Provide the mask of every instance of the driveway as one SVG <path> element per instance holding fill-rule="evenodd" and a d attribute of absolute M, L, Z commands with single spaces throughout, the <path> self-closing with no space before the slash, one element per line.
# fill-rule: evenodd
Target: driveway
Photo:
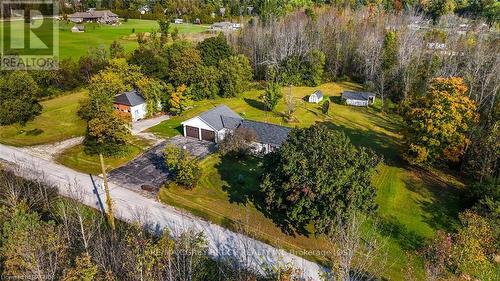
<path fill-rule="evenodd" d="M 164 159 L 163 152 L 167 144 L 171 143 L 179 147 L 187 150 L 193 155 L 197 157 L 202 158 L 215 151 L 215 144 L 211 142 L 201 141 L 194 139 L 181 136 L 176 136 L 165 141 L 153 147 L 138 157 L 124 165 L 109 172 L 108 175 L 110 181 L 133 190 L 142 192 L 141 185 L 148 185 L 159 189 L 169 178 L 170 174 L 164 163 Z"/>
<path fill-rule="evenodd" d="M 234 258 L 243 266 L 262 272 L 266 269 L 290 265 L 303 271 L 304 277 L 313 280 L 320 280 L 319 276 L 325 272 L 325 268 L 285 251 L 276 248 L 239 233 L 234 232 L 179 210 L 142 196 L 119 185 L 110 182 L 110 195 L 113 201 L 114 213 L 118 219 L 129 222 L 137 222 L 157 233 L 167 227 L 173 236 L 177 237 L 187 231 L 203 232 L 208 244 L 208 254 L 215 259 Z M 102 178 L 94 177 L 80 173 L 22 150 L 0 144 L 0 158 L 12 163 L 6 167 L 16 170 L 19 176 L 40 180 L 42 175 L 44 181 L 57 187 L 60 194 L 74 199 L 96 209 L 105 208 L 102 203 L 105 199 L 104 192 L 95 185 L 102 182 Z"/>
<path fill-rule="evenodd" d="M 137 121 L 132 123 L 132 132 L 134 135 L 146 130 L 170 118 L 168 115 L 162 115 L 160 116 L 151 118 Z"/>

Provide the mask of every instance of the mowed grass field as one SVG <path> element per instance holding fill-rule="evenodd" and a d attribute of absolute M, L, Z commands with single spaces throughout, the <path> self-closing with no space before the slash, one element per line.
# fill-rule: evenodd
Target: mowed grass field
<path fill-rule="evenodd" d="M 86 98 L 86 90 L 75 90 L 74 92 L 48 100 L 41 102 L 43 108 L 41 115 L 36 117 L 35 120 L 29 122 L 23 127 L 19 125 L 0 126 L 0 143 L 15 146 L 29 146 L 48 143 L 52 143 L 70 138 L 84 135 L 86 126 L 84 121 L 77 116 L 77 112 L 79 107 L 79 101 Z"/>
<path fill-rule="evenodd" d="M 401 141 L 401 121 L 399 116 L 388 113 L 382 114 L 377 107 L 363 108 L 342 105 L 338 103 L 341 92 L 345 89 L 359 89 L 358 85 L 351 83 L 328 83 L 315 88 L 303 87 L 293 87 L 291 90 L 297 102 L 296 116 L 298 120 L 294 123 L 285 123 L 280 112 L 284 112 L 285 106 L 281 100 L 275 113 L 266 112 L 258 97 L 263 91 L 257 90 L 244 93 L 241 97 L 197 102 L 193 108 L 152 128 L 151 131 L 161 136 L 167 137 L 180 134 L 180 122 L 221 103 L 225 104 L 246 118 L 263 121 L 294 127 L 307 127 L 317 123 L 323 123 L 331 128 L 344 131 L 355 145 L 369 147 L 384 156 L 384 163 L 377 168 L 373 181 L 378 190 L 376 199 L 379 206 L 377 216 L 380 221 L 379 235 L 387 240 L 389 259 L 385 267 L 385 277 L 391 280 L 403 280 L 405 268 L 409 262 L 406 252 L 412 253 L 423 245 L 425 239 L 432 237 L 437 229 L 452 229 L 456 225 L 460 202 L 459 196 L 462 184 L 452 176 L 439 171 L 424 171 L 408 167 L 400 157 Z M 291 236 L 282 232 L 262 208 L 258 192 L 261 159 L 253 158 L 243 161 L 237 161 L 213 155 L 202 161 L 203 173 L 199 184 L 193 191 L 180 188 L 161 189 L 160 198 L 165 203 L 179 207 L 224 226 L 241 229 L 261 240 L 287 249 L 305 253 L 301 250 L 324 250 L 329 248 L 324 238 L 311 235 L 301 235 Z M 320 105 L 306 103 L 302 99 L 317 89 L 321 89 L 331 102 L 328 115 L 321 113 Z M 315 261 L 325 261 L 321 256 L 305 255 L 305 257 Z M 417 265 L 417 274 L 423 278 L 422 266 Z M 417 263 L 422 262 L 415 256 L 412 260 Z M 290 90 L 284 87 L 283 92 Z"/>
<path fill-rule="evenodd" d="M 56 158 L 55 161 L 72 169 L 85 173 L 95 175 L 102 174 L 100 160 L 98 155 L 90 155 L 84 152 L 84 145 L 76 145 L 78 146 L 71 147 L 59 153 Z M 105 157 L 104 161 L 106 170 L 108 171 L 124 164 L 133 159 L 152 145 L 149 141 L 136 137 L 132 137 L 127 146 L 126 150 L 127 151 L 120 155 L 112 157 Z"/>
<path fill-rule="evenodd" d="M 148 20 L 129 19 L 127 22 L 123 22 L 119 25 L 115 26 L 104 24 L 89 23 L 85 25 L 85 32 L 79 33 L 72 33 L 71 28 L 75 25 L 72 23 L 67 23 L 63 21 L 59 21 L 59 58 L 72 58 L 77 59 L 82 56 L 87 54 L 88 48 L 103 46 L 108 50 L 111 43 L 116 40 L 122 44 L 127 52 L 130 52 L 139 46 L 133 33 L 145 32 L 149 32 L 160 29 L 156 21 Z M 0 31 L 5 32 L 3 27 L 7 27 L 12 31 L 10 34 L 10 40 L 14 42 L 21 42 L 24 28 L 31 26 L 21 21 L 15 21 L 8 23 L 0 23 Z M 204 25 L 182 24 L 170 24 L 170 30 L 177 28 L 181 36 L 193 33 L 200 33 L 206 31 L 208 26 Z M 36 36 L 40 37 L 42 42 L 49 42 L 52 35 L 52 25 L 43 25 L 35 31 Z"/>

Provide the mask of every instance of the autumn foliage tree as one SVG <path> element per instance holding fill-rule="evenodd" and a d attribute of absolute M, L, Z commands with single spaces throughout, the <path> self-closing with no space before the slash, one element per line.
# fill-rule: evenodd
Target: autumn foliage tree
<path fill-rule="evenodd" d="M 184 84 L 175 88 L 175 90 L 170 94 L 169 105 L 169 111 L 174 114 L 180 114 L 185 111 L 188 107 L 192 106 L 193 102 L 190 95 L 189 94 L 189 90 Z"/>
<path fill-rule="evenodd" d="M 406 126 L 404 133 L 404 137 L 407 145 L 406 152 L 406 157 L 410 163 L 416 164 L 433 163 L 441 160 L 443 161 L 458 162 L 463 155 L 470 141 L 468 133 L 477 122 L 476 103 L 467 96 L 467 87 L 461 78 L 452 77 L 450 78 L 436 78 L 431 81 L 428 91 L 424 94 L 413 99 L 406 104 L 404 108 L 404 119 Z"/>

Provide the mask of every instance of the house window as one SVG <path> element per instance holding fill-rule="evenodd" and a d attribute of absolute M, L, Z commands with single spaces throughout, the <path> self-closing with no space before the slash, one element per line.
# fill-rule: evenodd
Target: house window
<path fill-rule="evenodd" d="M 136 116 L 139 115 L 139 110 L 135 110 L 135 112 L 134 112 Z"/>

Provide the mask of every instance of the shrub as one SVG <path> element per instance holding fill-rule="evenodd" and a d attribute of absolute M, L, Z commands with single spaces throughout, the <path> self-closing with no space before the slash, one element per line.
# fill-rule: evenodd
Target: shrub
<path fill-rule="evenodd" d="M 174 182 L 178 184 L 183 187 L 191 189 L 195 187 L 201 174 L 201 169 L 199 165 L 199 161 L 196 157 L 192 157 L 188 151 L 184 150 L 173 145 L 168 145 L 165 149 L 164 153 L 165 159 L 165 163 L 167 167 L 172 173 Z"/>

